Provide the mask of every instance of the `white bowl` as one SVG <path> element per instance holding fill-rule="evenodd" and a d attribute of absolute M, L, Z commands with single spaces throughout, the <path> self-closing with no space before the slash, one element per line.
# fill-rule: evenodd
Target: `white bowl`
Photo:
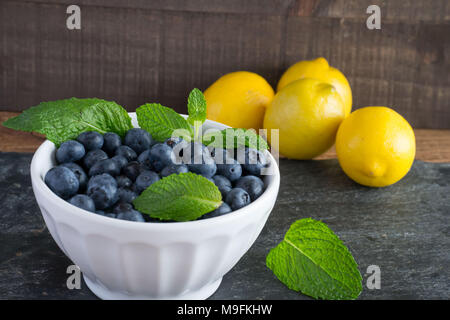
<path fill-rule="evenodd" d="M 31 179 L 35 196 L 48 229 L 61 250 L 81 269 L 86 283 L 93 293 L 103 299 L 205 299 L 214 293 L 220 285 L 222 278 L 240 259 L 252 245 L 260 233 L 275 203 L 280 183 L 280 176 L 276 160 L 268 153 L 275 174 L 265 177 L 266 191 L 255 201 L 241 209 L 219 217 L 189 222 L 155 223 L 143 223 L 120 220 L 97 215 L 74 206 L 60 198 L 47 187 L 44 181 L 45 175 L 49 169 L 55 166 L 55 146 L 51 141 L 45 141 L 36 151 L 31 164 Z M 223 129 L 228 126 L 207 120 L 204 125 L 204 129 L 213 128 Z M 136 117 L 134 113 L 129 113 L 133 120 L 133 125 L 137 127 Z"/>

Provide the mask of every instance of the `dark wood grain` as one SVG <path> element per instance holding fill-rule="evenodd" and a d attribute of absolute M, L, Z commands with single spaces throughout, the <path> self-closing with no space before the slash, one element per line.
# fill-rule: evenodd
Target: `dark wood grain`
<path fill-rule="evenodd" d="M 161 93 L 161 102 L 182 111 L 185 109 L 187 95 L 192 88 L 197 87 L 205 89 L 220 76 L 226 73 L 241 70 L 246 70 L 258 73 L 267 79 L 271 83 L 275 83 L 278 79 L 281 57 L 280 46 L 276 45 L 281 42 L 281 32 L 282 18 L 275 16 L 264 17 L 256 15 L 252 15 L 243 19 L 239 16 L 230 14 L 209 14 L 197 13 L 188 15 L 177 12 L 168 12 L 163 15 L 165 28 L 162 32 L 162 40 L 164 50 L 160 72 L 159 92 Z"/>
<path fill-rule="evenodd" d="M 43 101 L 73 97 L 98 97 L 116 101 L 131 111 L 145 102 L 159 102 L 182 112 L 186 111 L 186 94 L 194 87 L 205 89 L 222 74 L 238 70 L 247 70 L 259 73 L 274 87 L 282 73 L 289 65 L 299 60 L 323 56 L 348 77 L 353 90 L 355 108 L 371 105 L 386 105 L 394 108 L 417 128 L 450 129 L 450 36 L 450 3 L 445 0 L 419 1 L 379 1 L 382 11 L 382 29 L 371 31 L 366 28 L 366 9 L 370 1 L 316 0 L 236 1 L 179 0 L 157 1 L 81 0 L 77 2 L 82 8 L 82 30 L 69 31 L 66 27 L 66 7 L 73 1 L 65 0 L 41 0 L 13 1 L 5 0 L 0 2 L 0 111 L 19 111 Z"/>
<path fill-rule="evenodd" d="M 60 4 L 66 6 L 76 4 L 82 8 L 93 7 L 123 8 L 134 9 L 143 9 L 157 11 L 199 12 L 210 13 L 232 13 L 245 15 L 254 14 L 285 15 L 289 10 L 289 8 L 295 4 L 296 0 L 204 0 L 134 0 L 130 1 L 118 0 L 79 0 L 75 1 L 71 0 L 20 0 L 18 1 L 42 4 Z M 304 2 L 317 2 L 321 0 L 301 0 Z"/>
<path fill-rule="evenodd" d="M 331 17 L 338 18 L 359 18 L 366 19 L 368 15 L 365 10 L 371 5 L 377 5 L 380 7 L 383 21 L 386 20 L 391 22 L 395 21 L 410 22 L 418 21 L 437 22 L 448 22 L 450 19 L 450 2 L 447 0 L 430 0 L 426 1 L 414 0 L 402 0 L 400 1 L 394 0 L 299 0 L 294 0 L 289 9 L 289 14 L 299 16 Z"/>
<path fill-rule="evenodd" d="M 367 18 L 366 10 L 369 5 L 375 4 L 381 7 L 384 19 L 412 21 L 449 21 L 450 4 L 449 0 L 430 0 L 426 1 L 414 0 L 404 0 L 400 1 L 394 0 L 277 0 L 185 0 L 135 0 L 131 1 L 115 0 L 77 0 L 76 3 L 72 0 L 19 0 L 23 2 L 42 4 L 60 4 L 66 6 L 76 4 L 83 8 L 90 7 L 97 7 L 142 9 L 160 11 L 197 12 L 214 13 L 229 13 L 245 15 L 254 14 L 280 15 L 313 16 L 347 18 Z"/>
<path fill-rule="evenodd" d="M 3 52 L 0 64 L 2 79 L 0 105 L 7 106 L 9 110 L 20 110 L 44 101 L 73 97 L 99 97 L 115 101 L 133 108 L 149 100 L 157 99 L 160 49 L 160 28 L 161 18 L 154 12 L 145 10 L 100 8 L 96 7 L 83 11 L 82 30 L 69 31 L 66 27 L 66 15 L 59 5 L 43 5 L 20 3 L 4 3 L 0 5 L 1 10 L 0 33 Z"/>

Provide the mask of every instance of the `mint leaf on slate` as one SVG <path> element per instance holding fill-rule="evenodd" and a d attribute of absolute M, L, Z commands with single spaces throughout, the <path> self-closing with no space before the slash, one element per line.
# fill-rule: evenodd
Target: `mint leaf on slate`
<path fill-rule="evenodd" d="M 202 92 L 199 89 L 195 88 L 190 92 L 188 99 L 188 112 L 189 116 L 187 120 L 193 127 L 194 125 L 194 130 L 195 134 L 194 139 L 197 140 L 199 133 L 200 128 L 203 123 L 206 119 L 206 113 L 207 107 L 205 98 Z"/>
<path fill-rule="evenodd" d="M 145 104 L 136 109 L 138 123 L 141 128 L 151 133 L 152 137 L 158 141 L 163 141 L 171 137 L 173 132 L 178 129 L 184 129 L 191 137 L 193 134 L 192 128 L 184 118 L 172 109 L 161 105 L 157 103 L 153 103 L 149 104 Z"/>
<path fill-rule="evenodd" d="M 247 147 L 259 150 L 268 150 L 268 145 L 266 141 L 252 129 L 227 128 L 223 130 L 207 133 L 202 137 L 202 142 L 209 147 L 221 148 L 228 149 L 233 148 L 237 148 L 241 146 L 247 146 Z"/>
<path fill-rule="evenodd" d="M 348 249 L 336 235 L 324 223 L 309 218 L 300 220 L 292 224 L 281 243 L 275 248 L 270 251 L 266 259 L 267 267 L 271 269 L 279 280 L 291 289 L 315 298 L 330 299 L 356 299 L 362 290 L 362 278 L 355 261 Z"/>
<path fill-rule="evenodd" d="M 29 108 L 17 116 L 9 119 L 3 123 L 4 126 L 12 129 L 33 132 L 37 132 L 46 135 L 47 139 L 53 142 L 58 146 L 63 142 L 67 140 L 76 138 L 81 132 L 88 131 L 96 131 L 100 133 L 114 132 L 122 136 L 132 127 L 131 120 L 125 109 L 116 103 L 95 98 L 85 99 L 71 98 L 67 99 L 47 102 L 43 102 L 36 106 Z"/>
<path fill-rule="evenodd" d="M 203 176 L 188 172 L 189 173 L 173 174 L 154 183 L 145 190 L 133 202 L 136 209 L 153 217 L 163 220 L 186 221 L 194 220 L 209 212 L 214 210 L 222 204 L 221 194 L 216 185 Z"/>

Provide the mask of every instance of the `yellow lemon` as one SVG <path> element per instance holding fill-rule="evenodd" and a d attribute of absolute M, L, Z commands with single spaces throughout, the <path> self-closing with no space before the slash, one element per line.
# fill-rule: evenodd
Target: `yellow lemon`
<path fill-rule="evenodd" d="M 257 130 L 262 127 L 265 110 L 272 100 L 275 92 L 265 79 L 259 75 L 255 73 L 243 71 L 239 71 L 226 74 L 221 77 L 208 88 L 204 93 L 207 104 L 207 118 L 211 120 L 217 121 L 236 128 L 253 128 Z"/>
<path fill-rule="evenodd" d="M 287 69 L 278 82 L 277 92 L 293 81 L 304 78 L 314 78 L 320 80 L 320 81 L 329 83 L 334 86 L 339 94 L 340 94 L 345 106 L 346 117 L 350 114 L 352 106 L 352 94 L 350 86 L 345 76 L 336 68 L 330 67 L 326 59 L 322 57 L 309 61 L 301 61 L 296 63 Z"/>
<path fill-rule="evenodd" d="M 268 130 L 269 142 L 273 143 L 273 137 L 271 129 L 279 129 L 279 150 L 281 154 L 289 158 L 296 159 L 310 159 L 321 154 L 331 147 L 334 143 L 337 130 L 340 124 L 345 117 L 345 109 L 341 98 L 334 87 L 328 83 L 322 82 L 316 79 L 301 79 L 293 82 L 277 92 L 271 104 L 267 109 L 264 120 L 264 128 Z"/>
<path fill-rule="evenodd" d="M 377 187 L 387 186 L 395 183 L 405 176 L 411 168 L 415 155 L 415 138 L 413 130 L 407 121 L 398 113 L 388 107 L 367 107 L 357 110 L 344 120 L 339 128 L 336 139 L 336 150 L 340 166 L 349 177 L 358 183 L 366 186 Z"/>

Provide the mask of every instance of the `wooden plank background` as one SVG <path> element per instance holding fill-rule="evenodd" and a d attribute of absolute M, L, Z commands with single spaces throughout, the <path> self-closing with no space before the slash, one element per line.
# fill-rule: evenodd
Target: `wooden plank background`
<path fill-rule="evenodd" d="M 150 1 L 142 0 L 127 1 L 115 0 L 0 0 L 0 111 L 19 111 L 43 101 L 72 97 L 99 97 L 116 101 L 131 111 L 145 102 L 159 102 L 185 113 L 186 94 L 194 87 L 205 89 L 222 74 L 238 70 L 247 70 L 259 73 L 274 87 L 282 73 L 288 66 L 299 60 L 325 56 L 333 66 L 342 70 L 348 78 L 353 90 L 355 108 L 371 105 L 385 105 L 395 108 L 416 128 L 450 129 L 450 0 L 391 0 L 387 1 L 367 0 L 163 0 Z M 381 6 L 382 30 L 367 30 L 366 25 L 366 9 L 371 3 Z M 75 3 L 81 7 L 82 29 L 73 31 L 66 28 L 66 7 Z"/>

